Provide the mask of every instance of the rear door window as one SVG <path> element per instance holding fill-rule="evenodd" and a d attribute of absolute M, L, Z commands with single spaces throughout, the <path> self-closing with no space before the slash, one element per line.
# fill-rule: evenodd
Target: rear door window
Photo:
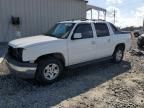
<path fill-rule="evenodd" d="M 95 23 L 94 25 L 96 30 L 97 36 L 98 37 L 103 37 L 110 36 L 109 30 L 107 26 L 107 24 L 103 23 Z"/>

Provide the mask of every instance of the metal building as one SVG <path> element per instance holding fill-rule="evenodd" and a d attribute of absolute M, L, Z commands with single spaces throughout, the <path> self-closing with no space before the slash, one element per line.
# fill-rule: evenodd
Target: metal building
<path fill-rule="evenodd" d="M 47 32 L 56 22 L 64 20 L 75 19 L 86 18 L 86 0 L 0 0 L 0 42 L 6 42 L 19 37 L 16 36 L 20 35 L 22 37 L 31 36 L 41 34 Z M 19 31 L 21 32 L 16 32 Z"/>

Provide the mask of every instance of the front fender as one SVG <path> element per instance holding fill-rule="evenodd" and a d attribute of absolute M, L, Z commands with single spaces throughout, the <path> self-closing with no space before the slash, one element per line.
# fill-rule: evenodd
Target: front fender
<path fill-rule="evenodd" d="M 59 42 L 57 43 L 47 44 L 38 46 L 34 46 L 23 50 L 23 56 L 22 54 L 23 61 L 31 61 L 31 62 L 36 60 L 37 59 L 41 56 L 50 54 L 55 53 L 60 53 L 64 56 L 65 60 L 65 65 L 68 65 L 68 58 L 67 47 L 66 42 Z"/>

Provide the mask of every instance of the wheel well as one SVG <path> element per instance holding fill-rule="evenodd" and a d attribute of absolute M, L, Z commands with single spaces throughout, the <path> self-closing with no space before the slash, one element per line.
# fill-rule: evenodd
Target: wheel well
<path fill-rule="evenodd" d="M 125 49 L 125 44 L 123 43 L 118 44 L 115 48 L 116 49 L 119 47 L 123 48 L 124 51 Z"/>
<path fill-rule="evenodd" d="M 64 56 L 60 53 L 53 53 L 49 54 L 43 55 L 39 57 L 35 60 L 35 63 L 38 63 L 40 60 L 50 58 L 54 58 L 60 60 L 63 64 L 64 66 L 65 64 L 65 60 Z"/>

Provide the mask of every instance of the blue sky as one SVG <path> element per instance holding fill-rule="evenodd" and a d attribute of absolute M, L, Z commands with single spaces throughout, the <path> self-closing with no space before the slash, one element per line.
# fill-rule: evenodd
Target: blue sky
<path fill-rule="evenodd" d="M 108 13 L 107 16 L 107 20 L 111 22 L 113 22 L 113 10 L 115 9 L 117 13 L 116 16 L 116 25 L 121 26 L 119 27 L 134 26 L 142 26 L 142 24 L 144 16 L 144 0 L 89 0 L 89 4 L 101 7 L 107 9 Z M 97 14 L 94 10 L 93 16 L 95 19 Z M 90 16 L 89 14 L 88 12 L 88 16 Z"/>

